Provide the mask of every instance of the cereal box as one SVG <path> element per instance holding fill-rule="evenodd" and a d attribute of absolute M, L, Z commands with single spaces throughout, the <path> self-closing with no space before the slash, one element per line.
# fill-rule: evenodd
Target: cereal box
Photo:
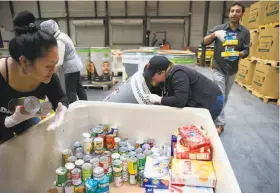
<path fill-rule="evenodd" d="M 146 188 L 166 189 L 168 189 L 170 181 L 170 174 L 169 169 L 170 159 L 167 157 L 155 157 L 147 156 L 144 172 L 143 181 L 143 187 Z"/>
<path fill-rule="evenodd" d="M 203 161 L 184 159 L 173 159 L 172 161 L 171 174 L 171 183 L 177 185 L 175 184 L 180 184 L 192 186 L 213 187 L 217 186 L 216 185 L 216 177 L 212 162 L 210 161 Z"/>

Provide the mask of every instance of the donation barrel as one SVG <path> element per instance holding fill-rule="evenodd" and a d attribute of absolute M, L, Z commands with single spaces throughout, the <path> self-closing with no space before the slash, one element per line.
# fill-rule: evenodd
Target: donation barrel
<path fill-rule="evenodd" d="M 162 50 L 158 52 L 158 55 L 161 55 L 166 57 L 172 62 L 176 65 L 186 65 L 195 64 L 197 63 L 196 58 L 196 57 L 195 53 L 187 51 L 173 50 Z"/>

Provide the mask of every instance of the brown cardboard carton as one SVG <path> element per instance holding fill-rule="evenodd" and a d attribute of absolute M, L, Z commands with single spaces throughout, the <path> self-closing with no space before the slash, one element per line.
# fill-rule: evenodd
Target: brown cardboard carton
<path fill-rule="evenodd" d="M 256 56 L 257 54 L 257 46 L 259 35 L 259 30 L 257 29 L 253 29 L 255 30 L 250 30 L 250 52 L 249 56 Z"/>
<path fill-rule="evenodd" d="M 264 14 L 264 19 L 265 23 L 270 23 L 279 21 L 279 2 L 278 0 L 274 0 L 272 1 L 268 1 Z"/>
<path fill-rule="evenodd" d="M 239 67 L 238 72 L 236 78 L 238 80 L 242 83 L 247 85 L 251 85 L 253 78 L 253 77 L 255 70 L 256 62 L 251 60 L 247 58 L 243 59 L 242 58 L 239 62 Z"/>
<path fill-rule="evenodd" d="M 253 79 L 252 84 L 253 89 L 254 89 L 260 93 L 264 96 L 267 96 L 275 98 L 279 98 L 279 70 L 278 68 L 274 68 L 271 66 L 263 64 L 264 63 L 257 62 L 255 70 Z"/>
<path fill-rule="evenodd" d="M 258 28 L 259 25 L 264 24 L 265 24 L 264 18 L 264 14 L 265 12 L 266 6 L 268 2 L 264 1 L 260 1 L 255 3 L 250 6 L 250 11 L 248 21 L 248 29 L 253 29 Z"/>
<path fill-rule="evenodd" d="M 240 24 L 246 27 L 248 26 L 248 20 L 250 11 L 250 7 L 246 8 L 241 20 L 240 19 Z"/>
<path fill-rule="evenodd" d="M 257 51 L 256 56 L 262 59 L 272 60 L 279 61 L 279 26 L 277 27 L 262 29 L 261 28 L 259 35 L 259 39 L 257 47 Z"/>

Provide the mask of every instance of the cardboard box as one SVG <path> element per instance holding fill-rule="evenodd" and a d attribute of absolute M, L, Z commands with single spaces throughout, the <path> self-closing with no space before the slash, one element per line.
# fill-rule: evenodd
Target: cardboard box
<path fill-rule="evenodd" d="M 240 19 L 240 24 L 246 27 L 248 26 L 248 22 L 250 11 L 250 7 L 246 8 L 244 13 L 243 14 L 241 21 Z"/>
<path fill-rule="evenodd" d="M 238 71 L 236 78 L 238 80 L 244 84 L 249 85 L 253 84 L 252 83 L 253 77 L 255 70 L 256 62 L 251 60 L 247 58 L 243 59 L 242 58 L 239 62 Z"/>
<path fill-rule="evenodd" d="M 266 6 L 268 2 L 264 1 L 260 1 L 255 3 L 250 6 L 250 10 L 248 20 L 248 29 L 254 29 L 258 28 L 259 25 L 264 24 L 265 24 L 264 17 Z"/>
<path fill-rule="evenodd" d="M 269 96 L 275 98 L 279 98 L 279 69 L 259 62 L 257 62 L 254 74 L 252 83 L 252 87 L 257 91 L 261 93 L 261 94 L 265 96 Z"/>
<path fill-rule="evenodd" d="M 215 187 L 217 181 L 215 172 L 211 161 L 200 161 L 196 160 L 180 159 L 173 159 L 172 162 L 171 173 L 172 171 L 171 178 L 171 183 L 175 185 L 185 185 L 194 186 L 211 187 Z"/>
<path fill-rule="evenodd" d="M 279 21 L 279 1 L 277 0 L 278 1 L 273 0 L 275 1 L 268 1 L 264 14 L 264 19 L 265 23 L 270 23 Z"/>
<path fill-rule="evenodd" d="M 250 51 L 249 56 L 256 56 L 257 54 L 257 49 L 259 34 L 259 30 L 257 29 L 253 29 L 255 30 L 250 30 L 250 49 L 249 47 Z"/>
<path fill-rule="evenodd" d="M 198 187 L 194 187 L 181 185 L 170 185 L 169 189 L 168 190 L 164 189 L 160 189 L 146 188 L 145 193 L 214 193 L 213 188 Z"/>
<path fill-rule="evenodd" d="M 259 36 L 259 40 L 258 42 L 256 56 L 262 59 L 272 60 L 279 61 L 279 26 L 277 27 L 262 29 L 260 31 Z"/>

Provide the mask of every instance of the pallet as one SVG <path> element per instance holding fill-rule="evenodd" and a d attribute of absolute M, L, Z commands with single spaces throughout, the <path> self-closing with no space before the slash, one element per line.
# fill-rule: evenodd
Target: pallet
<path fill-rule="evenodd" d="M 118 77 L 122 76 L 122 72 L 113 72 L 113 76 L 116 77 Z"/>
<path fill-rule="evenodd" d="M 252 56 L 250 59 L 251 61 L 255 61 L 263 64 L 271 66 L 275 68 L 279 68 L 279 61 L 270 60 L 264 59 L 262 59 L 255 57 Z"/>
<path fill-rule="evenodd" d="M 270 23 L 261 25 L 260 24 L 258 28 L 260 29 L 264 29 L 269 28 L 279 27 L 279 22 L 272 22 L 274 23 Z"/>
<path fill-rule="evenodd" d="M 268 103 L 270 101 L 277 101 L 280 102 L 278 100 L 280 99 L 273 97 L 269 96 L 265 96 L 259 92 L 253 89 L 252 92 L 252 94 L 262 100 L 263 100 L 264 103 Z"/>
<path fill-rule="evenodd" d="M 118 82 L 119 81 L 114 80 L 111 82 L 102 82 L 98 83 L 92 82 L 91 84 L 89 83 L 81 85 L 84 87 L 82 88 L 88 89 L 93 88 L 97 88 L 101 89 L 105 91 L 105 90 L 109 90 L 109 88 L 110 88 Z"/>
<path fill-rule="evenodd" d="M 253 89 L 251 85 L 249 85 L 245 84 L 238 80 L 235 80 L 236 83 L 247 90 L 247 91 L 252 92 Z"/>

